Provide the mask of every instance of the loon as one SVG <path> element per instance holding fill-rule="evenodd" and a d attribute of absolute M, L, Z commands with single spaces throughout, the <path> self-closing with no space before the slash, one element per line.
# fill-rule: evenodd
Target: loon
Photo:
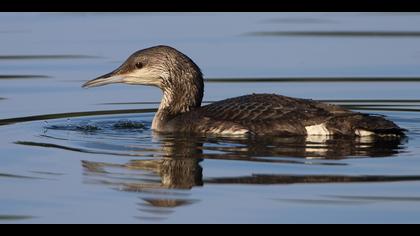
<path fill-rule="evenodd" d="M 223 100 L 201 107 L 204 91 L 203 75 L 200 69 L 189 57 L 172 47 L 161 45 L 137 51 L 133 54 L 119 67 L 113 71 L 85 83 L 82 87 L 89 88 L 118 83 L 153 86 L 160 88 L 163 93 L 163 97 L 152 123 L 152 130 L 164 133 L 188 133 L 204 135 L 243 135 L 306 136 L 403 136 L 406 130 L 401 128 L 393 122 L 382 117 L 350 111 L 339 106 L 306 99 L 295 98 L 273 94 L 252 94 Z"/>

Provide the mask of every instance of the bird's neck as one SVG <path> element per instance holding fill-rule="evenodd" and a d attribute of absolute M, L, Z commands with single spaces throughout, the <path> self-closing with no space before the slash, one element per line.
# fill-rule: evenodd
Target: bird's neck
<path fill-rule="evenodd" d="M 153 120 L 152 129 L 159 131 L 163 131 L 165 129 L 165 125 L 171 120 L 180 115 L 198 108 L 201 106 L 204 90 L 203 79 L 201 74 L 195 76 L 195 78 L 181 79 L 177 79 L 175 83 L 174 80 L 168 80 L 161 88 L 163 92 L 163 97 L 160 104 L 159 108 Z"/>

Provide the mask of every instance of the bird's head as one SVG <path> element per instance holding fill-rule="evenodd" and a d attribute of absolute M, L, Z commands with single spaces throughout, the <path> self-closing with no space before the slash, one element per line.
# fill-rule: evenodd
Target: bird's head
<path fill-rule="evenodd" d="M 181 89 L 185 87 L 191 86 L 191 84 L 202 84 L 202 75 L 198 66 L 188 57 L 172 47 L 162 45 L 144 49 L 136 52 L 129 57 L 120 67 L 109 73 L 87 82 L 82 86 L 85 88 L 97 87 L 117 83 L 121 83 L 133 85 L 142 85 L 157 86 L 163 90 L 168 89 Z"/>

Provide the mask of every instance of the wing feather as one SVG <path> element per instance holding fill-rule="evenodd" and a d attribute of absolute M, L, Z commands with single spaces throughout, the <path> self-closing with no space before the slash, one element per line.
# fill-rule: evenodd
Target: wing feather
<path fill-rule="evenodd" d="M 203 116 L 218 121 L 224 121 L 233 122 L 237 124 L 259 133 L 306 134 L 305 126 L 315 125 L 325 122 L 334 115 L 341 114 L 350 114 L 351 112 L 340 107 L 304 99 L 299 99 L 273 94 L 253 94 L 227 99 L 204 106 L 199 109 L 199 113 Z"/>
<path fill-rule="evenodd" d="M 252 94 L 228 99 L 213 103 L 187 113 L 174 119 L 173 125 L 179 129 L 184 129 L 192 132 L 213 133 L 252 133 L 260 135 L 306 135 L 307 131 L 305 127 L 324 124 L 332 133 L 339 135 L 352 135 L 358 129 L 376 132 L 381 128 L 386 130 L 381 133 L 394 132 L 398 129 L 401 130 L 397 125 L 390 121 L 384 119 L 374 118 L 368 115 L 351 111 L 336 105 L 328 104 L 306 99 L 299 99 L 273 94 Z"/>

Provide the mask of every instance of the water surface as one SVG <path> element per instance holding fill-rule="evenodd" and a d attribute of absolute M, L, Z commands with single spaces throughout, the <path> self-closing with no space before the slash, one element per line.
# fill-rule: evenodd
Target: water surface
<path fill-rule="evenodd" d="M 344 223 L 420 223 L 420 141 L 420 99 L 419 95 L 420 67 L 419 14 L 362 13 L 183 13 L 1 13 L 0 18 L 0 102 L 0 223 Z M 206 77 L 205 104 L 230 97 L 253 93 L 275 93 L 296 97 L 310 98 L 341 105 L 353 110 L 386 116 L 408 130 L 407 137 L 380 139 L 371 138 L 343 139 L 273 137 L 243 138 L 161 135 L 151 132 L 150 126 L 161 96 L 159 89 L 149 87 L 116 85 L 90 90 L 80 89 L 82 83 L 114 69 L 133 51 L 158 44 L 168 44 L 184 52 L 200 65 Z"/>

